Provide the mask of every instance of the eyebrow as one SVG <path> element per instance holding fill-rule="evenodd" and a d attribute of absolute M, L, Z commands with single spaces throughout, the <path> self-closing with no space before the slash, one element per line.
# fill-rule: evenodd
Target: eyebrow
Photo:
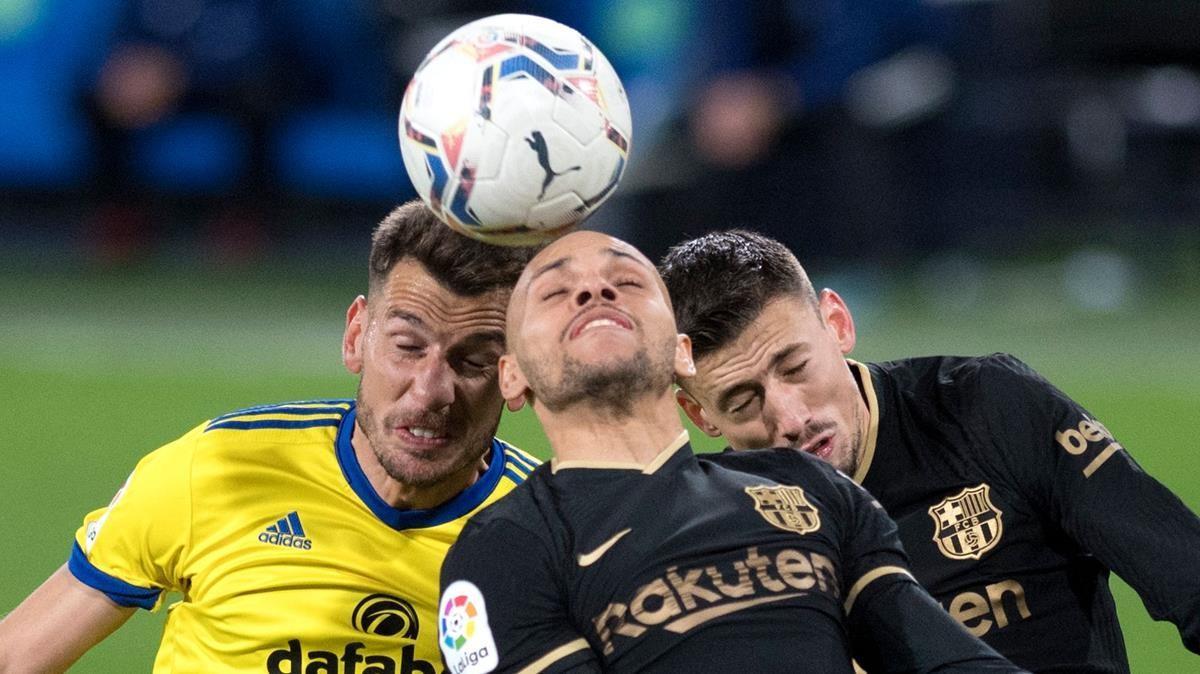
<path fill-rule="evenodd" d="M 418 316 L 410 312 L 397 308 L 390 308 L 385 316 L 385 322 L 394 319 L 398 319 L 417 326 L 424 326 L 424 321 Z"/>
<path fill-rule="evenodd" d="M 480 344 L 492 343 L 504 348 L 506 345 L 506 336 L 504 330 L 485 330 L 473 334 L 464 339 L 462 344 L 472 346 Z"/>
<path fill-rule="evenodd" d="M 469 344 L 488 342 L 494 342 L 502 347 L 506 346 L 506 338 L 505 331 L 501 329 L 485 329 L 472 333 L 464 338 L 460 343 Z M 415 327 L 425 328 L 425 322 L 417 315 L 399 308 L 393 308 L 388 311 L 385 317 L 385 321 L 395 319 L 403 321 Z"/>
<path fill-rule="evenodd" d="M 771 357 L 767 368 L 774 370 L 785 360 L 800 351 L 807 351 L 810 345 L 805 342 L 796 342 L 786 346 Z M 751 382 L 741 382 L 734 385 L 719 395 L 716 402 L 718 409 L 725 411 L 732 398 L 748 390 L 753 390 L 757 384 Z"/>
<path fill-rule="evenodd" d="M 732 398 L 746 391 L 751 391 L 756 388 L 756 384 L 752 382 L 741 382 L 728 389 L 719 396 L 716 404 L 718 409 L 724 412 L 728 411 L 728 407 Z"/>
<path fill-rule="evenodd" d="M 807 351 L 809 348 L 809 344 L 805 342 L 796 342 L 788 345 L 772 356 L 769 363 L 769 367 L 773 369 L 779 366 L 783 361 L 800 351 Z"/>
<path fill-rule="evenodd" d="M 531 283 L 545 273 L 564 267 L 572 259 L 570 255 L 561 257 L 546 264 L 540 267 L 534 272 L 530 278 Z M 638 257 L 620 249 L 610 247 L 605 249 L 608 254 L 615 258 L 628 259 L 648 269 L 654 268 Z"/>

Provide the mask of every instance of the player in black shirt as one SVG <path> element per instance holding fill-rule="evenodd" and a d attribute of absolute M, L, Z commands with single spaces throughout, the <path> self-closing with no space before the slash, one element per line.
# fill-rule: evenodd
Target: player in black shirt
<path fill-rule="evenodd" d="M 1019 671 L 956 624 L 911 577 L 892 522 L 867 493 L 824 463 L 785 448 L 722 457 L 720 465 L 692 454 L 673 399 L 673 378 L 693 371 L 688 338 L 676 333 L 667 295 L 651 263 L 627 244 L 594 232 L 579 232 L 554 242 L 531 261 L 514 292 L 507 327 L 509 349 L 500 364 L 501 391 L 512 408 L 531 401 L 555 452 L 554 461 L 535 470 L 522 487 L 471 519 L 443 564 L 438 636 L 450 672 L 464 674 L 492 671 L 852 672 L 852 655 L 871 672 L 943 672 Z"/>
<path fill-rule="evenodd" d="M 932 357 L 873 364 L 845 360 L 856 338 L 849 310 L 833 290 L 816 294 L 796 258 L 782 244 L 756 234 L 737 230 L 707 235 L 673 248 L 659 266 L 674 302 L 679 328 L 691 335 L 698 374 L 681 379 L 680 403 L 696 425 L 712 435 L 723 434 L 734 449 L 787 445 L 831 462 L 878 498 L 897 524 L 915 576 L 966 628 L 1018 664 L 1035 671 L 1129 672 L 1127 658 L 1108 582 L 1110 568 L 1136 589 L 1153 617 L 1175 623 L 1188 649 L 1200 653 L 1200 521 L 1176 496 L 1144 472 L 1099 421 L 1020 361 L 1000 354 L 979 358 Z"/>

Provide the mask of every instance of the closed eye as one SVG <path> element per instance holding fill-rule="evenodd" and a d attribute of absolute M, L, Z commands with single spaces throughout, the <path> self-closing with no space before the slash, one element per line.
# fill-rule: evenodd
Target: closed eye
<path fill-rule="evenodd" d="M 489 362 L 482 359 L 472 358 L 460 360 L 460 367 L 456 369 L 465 374 L 475 375 L 482 374 L 489 371 L 494 366 L 494 361 Z"/>
<path fill-rule="evenodd" d="M 787 369 L 782 372 L 783 377 L 795 377 L 803 373 L 809 361 L 806 360 L 793 367 Z"/>

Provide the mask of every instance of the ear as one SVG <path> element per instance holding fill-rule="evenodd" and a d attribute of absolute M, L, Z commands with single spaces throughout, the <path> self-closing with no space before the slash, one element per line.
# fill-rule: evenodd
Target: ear
<path fill-rule="evenodd" d="M 825 289 L 820 292 L 819 307 L 824 324 L 832 333 L 843 355 L 848 355 L 856 345 L 856 332 L 852 316 L 848 307 L 841 297 L 834 291 L 830 289 Z"/>
<path fill-rule="evenodd" d="M 696 369 L 692 354 L 690 337 L 680 332 L 677 336 L 677 341 L 674 360 L 674 370 L 677 378 L 686 378 L 695 376 Z"/>
<path fill-rule="evenodd" d="M 676 400 L 687 416 L 693 423 L 698 428 L 703 432 L 711 437 L 717 437 L 721 435 L 720 430 L 708 420 L 705 412 L 700 404 L 691 395 L 681 388 L 676 391 Z"/>
<path fill-rule="evenodd" d="M 520 410 L 527 402 L 532 400 L 532 393 L 528 387 L 528 383 L 513 354 L 507 353 L 500 357 L 498 364 L 498 374 L 500 391 L 502 396 L 506 401 L 509 411 L 515 412 Z"/>
<path fill-rule="evenodd" d="M 342 343 L 342 359 L 347 370 L 354 374 L 361 374 L 363 365 L 364 341 L 368 325 L 367 304 L 365 297 L 359 294 L 347 310 L 346 321 Z"/>

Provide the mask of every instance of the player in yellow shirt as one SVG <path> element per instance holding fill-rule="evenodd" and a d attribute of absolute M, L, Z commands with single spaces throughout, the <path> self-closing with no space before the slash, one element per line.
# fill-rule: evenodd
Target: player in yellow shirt
<path fill-rule="evenodd" d="M 265 671 L 269 672 L 428 673 L 441 671 L 436 625 L 437 579 L 443 557 L 470 514 L 502 496 L 527 477 L 537 460 L 494 438 L 502 404 L 495 365 L 504 348 L 504 309 L 528 253 L 486 246 L 451 232 L 417 201 L 398 208 L 381 223 L 373 236 L 367 297 L 357 297 L 348 310 L 341 354 L 348 371 L 361 376 L 355 400 L 319 400 L 258 407 L 217 416 L 143 458 L 108 506 L 86 515 L 68 562 L 0 623 L 0 672 L 60 671 L 117 628 L 138 608 L 160 607 L 169 592 L 182 597 L 170 605 L 155 672 Z"/>

